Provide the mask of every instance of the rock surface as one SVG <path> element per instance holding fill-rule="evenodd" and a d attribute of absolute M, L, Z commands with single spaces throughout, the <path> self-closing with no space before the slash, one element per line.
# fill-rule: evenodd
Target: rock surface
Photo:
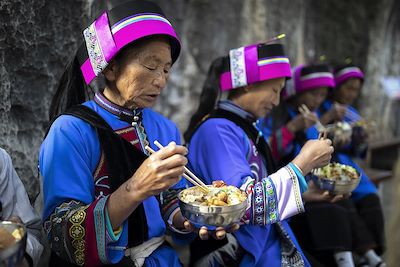
<path fill-rule="evenodd" d="M 400 134 L 399 126 L 393 125 L 400 115 L 398 108 L 388 102 L 380 86 L 380 77 L 388 75 L 400 75 L 400 45 L 400 2 L 395 0 L 381 0 L 316 1 L 308 0 L 297 1 L 285 0 L 178 0 L 162 1 L 158 2 L 177 29 L 183 45 L 181 57 L 173 69 L 168 86 L 163 93 L 156 109 L 174 120 L 183 132 L 187 124 L 189 117 L 197 107 L 199 94 L 209 65 L 212 59 L 227 52 L 232 48 L 270 38 L 280 33 L 286 33 L 287 37 L 283 40 L 293 64 L 315 61 L 321 55 L 325 55 L 329 61 L 340 61 L 349 56 L 366 71 L 367 78 L 359 104 L 363 115 L 379 122 L 389 135 Z M 124 1 L 76 0 L 65 1 L 51 0 L 22 1 L 18 0 L 1 0 L 0 5 L 0 143 L 11 155 L 16 168 L 27 188 L 31 199 L 38 193 L 37 170 L 38 152 L 45 130 L 49 105 L 64 66 L 80 41 L 82 28 L 100 9 Z M 395 114 L 382 121 L 384 114 Z"/>
<path fill-rule="evenodd" d="M 87 14 L 81 10 L 87 10 L 88 3 L 76 0 L 66 1 L 54 1 L 38 0 L 34 1 L 2 0 L 0 4 L 0 137 L 0 146 L 7 150 L 12 157 L 15 168 L 25 185 L 31 199 L 35 197 L 39 189 L 37 174 L 38 151 L 46 128 L 48 108 L 59 77 L 71 53 L 76 49 L 80 36 L 81 24 L 87 20 Z"/>

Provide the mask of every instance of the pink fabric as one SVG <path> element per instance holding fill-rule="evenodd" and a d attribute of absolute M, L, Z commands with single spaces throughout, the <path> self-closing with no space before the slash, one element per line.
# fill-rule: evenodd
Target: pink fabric
<path fill-rule="evenodd" d="M 295 137 L 293 133 L 289 131 L 287 127 L 283 125 L 283 127 L 272 133 L 272 134 L 269 139 L 271 146 L 271 150 L 273 155 L 275 159 L 280 159 L 285 156 L 286 156 L 285 152 L 287 149 L 289 145 L 291 145 Z M 278 135 L 280 135 L 279 139 Z"/>
<path fill-rule="evenodd" d="M 256 82 L 260 80 L 259 76 L 258 59 L 258 52 L 257 45 L 252 45 L 245 47 L 244 51 L 245 53 L 245 64 L 246 70 L 247 84 L 250 84 Z"/>
<path fill-rule="evenodd" d="M 301 72 L 305 65 L 300 65 L 295 68 L 293 72 L 294 79 L 294 86 L 296 94 L 307 91 L 307 90 L 314 89 L 320 87 L 334 87 L 335 85 L 334 79 L 330 77 L 323 77 L 313 78 L 303 81 L 301 79 Z"/>
<path fill-rule="evenodd" d="M 259 80 L 261 81 L 273 79 L 278 78 L 289 78 L 291 77 L 291 73 L 290 64 L 286 63 L 275 63 L 271 64 L 265 65 L 259 67 Z"/>
<path fill-rule="evenodd" d="M 325 77 L 319 77 L 321 78 L 316 78 L 303 81 L 300 81 L 300 86 L 298 87 L 296 87 L 296 93 L 300 93 L 308 90 L 317 88 L 322 87 L 334 87 L 335 85 L 334 80 L 333 78 Z"/>
<path fill-rule="evenodd" d="M 231 72 L 226 72 L 222 74 L 220 78 L 220 87 L 222 91 L 227 91 L 231 89 L 232 89 L 232 83 Z"/>
<path fill-rule="evenodd" d="M 342 83 L 348 80 L 348 79 L 355 78 L 363 80 L 364 78 L 364 76 L 362 72 L 354 71 L 352 71 L 339 76 L 335 77 L 335 85 L 338 86 Z"/>
<path fill-rule="evenodd" d="M 98 199 L 96 199 L 93 203 L 92 202 L 86 211 L 85 230 L 85 247 L 84 251 L 85 259 L 85 266 L 92 267 L 101 265 L 101 262 L 98 254 L 96 234 L 94 219 L 94 208 L 95 208 L 98 201 Z"/>
<path fill-rule="evenodd" d="M 86 83 L 86 84 L 90 84 L 90 83 L 96 76 L 94 72 L 89 58 L 88 58 L 81 67 L 81 71 L 83 75 L 84 79 Z"/>
<path fill-rule="evenodd" d="M 119 50 L 131 42 L 146 36 L 162 34 L 174 37 L 177 40 L 179 40 L 175 32 L 172 27 L 168 24 L 164 22 L 156 20 L 147 20 L 143 21 L 139 21 L 131 24 L 125 27 L 118 31 L 114 35 L 114 39 L 118 50 Z"/>
<path fill-rule="evenodd" d="M 294 80 L 294 87 L 296 92 L 298 92 L 298 89 L 299 91 L 301 87 L 300 74 L 301 76 L 301 71 L 304 67 L 306 65 L 300 65 L 296 67 L 295 67 L 293 72 Z"/>
<path fill-rule="evenodd" d="M 95 22 L 95 27 L 98 38 L 102 51 L 104 57 L 107 63 L 111 62 L 110 61 L 118 51 L 115 45 L 111 30 L 110 29 L 107 12 L 104 12 Z"/>

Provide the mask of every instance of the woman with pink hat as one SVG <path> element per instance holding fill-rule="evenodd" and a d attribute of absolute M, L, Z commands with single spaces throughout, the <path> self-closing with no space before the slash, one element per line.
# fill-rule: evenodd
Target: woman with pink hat
<path fill-rule="evenodd" d="M 228 184 L 240 187 L 248 193 L 249 205 L 241 227 L 227 245 L 218 250 L 206 255 L 199 255 L 198 266 L 211 266 L 236 264 L 242 266 L 310 266 L 286 220 L 293 215 L 303 212 L 303 204 L 302 194 L 306 191 L 314 195 L 320 195 L 319 191 L 308 190 L 304 177 L 312 168 L 325 165 L 329 162 L 332 149 L 330 140 L 313 140 L 305 144 L 298 156 L 285 166 L 278 168 L 272 155 L 269 146 L 256 126 L 257 118 L 264 116 L 279 104 L 281 91 L 287 78 L 291 77 L 289 61 L 283 50 L 283 45 L 276 44 L 258 44 L 232 49 L 228 56 L 217 58 L 211 65 L 203 89 L 198 110 L 193 116 L 185 135 L 189 150 L 188 158 L 192 169 L 209 184 L 214 180 L 223 180 Z M 227 93 L 227 100 L 220 99 Z M 201 247 L 211 247 L 211 245 L 204 245 Z M 235 259 L 233 263 L 228 259 Z"/>

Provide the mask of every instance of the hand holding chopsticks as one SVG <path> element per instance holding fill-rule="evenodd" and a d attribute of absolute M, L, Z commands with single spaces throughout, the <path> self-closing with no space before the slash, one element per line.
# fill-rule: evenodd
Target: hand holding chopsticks
<path fill-rule="evenodd" d="M 200 179 L 195 175 L 186 167 L 184 167 L 185 173 L 183 173 L 183 177 L 196 186 L 197 186 L 204 191 L 207 192 L 209 191 L 208 187 L 203 183 L 201 179 Z M 151 148 L 148 146 L 145 147 L 145 148 L 148 152 L 152 154 L 156 152 Z M 159 149 L 163 148 L 163 147 L 157 140 L 153 142 Z"/>
<path fill-rule="evenodd" d="M 320 132 L 318 140 L 308 140 L 302 147 L 300 152 L 292 162 L 300 168 L 303 172 L 303 175 L 313 171 L 313 169 L 325 166 L 330 162 L 332 153 L 333 153 L 334 149 L 333 149 L 331 140 L 326 138 L 327 134 L 326 132 Z"/>
<path fill-rule="evenodd" d="M 307 118 L 310 118 L 310 114 L 312 114 L 312 113 L 309 109 L 305 104 L 301 104 L 298 109 L 301 114 Z M 325 131 L 326 128 L 325 127 L 320 121 L 318 118 L 314 119 L 314 120 L 318 129 L 321 130 Z"/>
<path fill-rule="evenodd" d="M 327 139 L 327 131 L 320 131 L 318 136 L 318 140 L 323 140 Z"/>
<path fill-rule="evenodd" d="M 326 140 L 327 138 L 327 131 L 320 131 L 318 136 L 318 140 Z M 317 170 L 321 168 L 314 168 L 316 169 L 312 169 L 311 172 L 311 173 L 315 175 L 315 174 L 319 171 Z"/>

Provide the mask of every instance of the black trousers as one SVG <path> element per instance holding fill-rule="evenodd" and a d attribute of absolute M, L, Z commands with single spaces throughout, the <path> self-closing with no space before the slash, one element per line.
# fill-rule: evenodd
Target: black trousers
<path fill-rule="evenodd" d="M 384 226 L 382 210 L 380 204 L 379 197 L 375 194 L 370 194 L 355 203 L 352 199 L 343 200 L 336 203 L 320 202 L 313 202 L 305 204 L 306 212 L 296 216 L 291 220 L 290 224 L 299 242 L 302 249 L 326 266 L 336 266 L 333 256 L 334 252 L 345 251 L 353 251 L 361 254 L 365 252 L 369 249 L 374 248 L 378 254 L 382 253 L 384 248 Z"/>

